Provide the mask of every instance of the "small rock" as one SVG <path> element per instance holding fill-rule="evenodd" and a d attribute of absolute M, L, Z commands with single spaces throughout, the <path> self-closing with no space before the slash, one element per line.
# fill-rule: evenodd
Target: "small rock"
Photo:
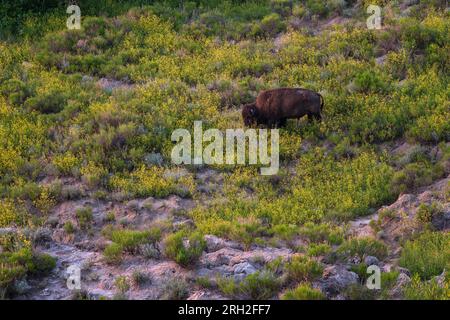
<path fill-rule="evenodd" d="M 400 273 L 397 279 L 395 286 L 391 289 L 390 294 L 393 298 L 398 298 L 402 295 L 403 287 L 408 284 L 411 280 L 409 276 L 404 273 Z"/>
<path fill-rule="evenodd" d="M 158 259 L 160 256 L 160 252 L 157 246 L 156 246 L 152 244 L 144 244 L 139 247 L 140 254 L 141 253 L 145 258 L 150 259 Z"/>
<path fill-rule="evenodd" d="M 155 200 L 153 197 L 148 197 L 150 198 L 146 198 L 142 203 L 141 206 L 144 208 L 148 209 L 152 209 L 153 205 L 153 204 Z"/>
<path fill-rule="evenodd" d="M 375 265 L 379 265 L 379 261 L 376 257 L 372 256 L 366 256 L 364 260 L 364 263 L 368 266 Z"/>
<path fill-rule="evenodd" d="M 144 156 L 144 162 L 148 165 L 155 165 L 162 166 L 164 162 L 163 156 L 159 153 L 149 153 Z"/>
<path fill-rule="evenodd" d="M 247 262 L 241 262 L 243 263 L 236 264 L 234 267 L 234 273 L 237 274 L 243 274 L 248 275 L 256 272 L 257 270 L 253 265 Z"/>
<path fill-rule="evenodd" d="M 134 211 L 138 211 L 140 207 L 139 202 L 138 200 L 130 200 L 126 205 L 127 208 Z"/>
<path fill-rule="evenodd" d="M 207 246 L 207 252 L 214 252 L 224 248 L 229 248 L 233 249 L 242 250 L 243 246 L 240 244 L 236 242 L 232 241 L 228 241 L 220 238 L 213 235 L 205 235 L 204 238 L 206 242 Z"/>
<path fill-rule="evenodd" d="M 346 270 L 346 268 L 342 266 L 332 266 L 325 269 L 323 275 L 322 286 L 322 290 L 330 295 L 334 295 L 337 294 L 350 285 L 358 283 L 359 278 L 357 274 L 351 271 Z"/>
<path fill-rule="evenodd" d="M 214 252 L 221 249 L 225 247 L 225 242 L 224 240 L 213 235 L 206 235 L 205 234 L 204 239 L 206 242 L 207 248 L 207 252 Z"/>
<path fill-rule="evenodd" d="M 404 274 L 408 276 L 409 277 L 411 277 L 411 274 L 409 270 L 405 268 L 401 267 L 399 267 L 397 268 L 400 273 L 400 274 Z"/>
<path fill-rule="evenodd" d="M 350 257 L 348 260 L 349 263 L 354 264 L 356 265 L 361 263 L 361 259 L 357 256 L 352 256 L 354 257 Z"/>
<path fill-rule="evenodd" d="M 450 228 L 450 211 L 448 211 L 442 214 L 438 214 L 434 215 L 432 219 L 432 223 L 433 227 L 437 230 L 446 230 Z"/>
<path fill-rule="evenodd" d="M 434 279 L 439 286 L 443 288 L 445 286 L 446 280 L 446 271 L 444 270 L 441 275 L 434 277 Z"/>
<path fill-rule="evenodd" d="M 14 283 L 14 291 L 19 295 L 21 295 L 25 294 L 31 290 L 32 288 L 25 279 L 20 279 L 22 280 L 16 280 Z"/>
<path fill-rule="evenodd" d="M 379 65 L 384 65 L 385 62 L 387 58 L 387 55 L 382 55 L 384 56 L 381 56 L 375 59 L 376 64 Z"/>
<path fill-rule="evenodd" d="M 39 245 L 45 244 L 52 241 L 52 233 L 49 229 L 45 228 L 38 228 L 34 233 L 33 238 L 33 242 L 36 244 L 41 244 Z"/>
<path fill-rule="evenodd" d="M 177 221 L 173 223 L 173 227 L 175 231 L 180 230 L 186 228 L 192 228 L 195 226 L 194 222 L 190 219 L 184 219 L 186 220 L 178 221 Z"/>
<path fill-rule="evenodd" d="M 222 265 L 229 265 L 233 257 L 242 253 L 241 251 L 236 250 L 229 248 L 223 248 L 219 250 L 217 250 L 217 251 L 205 254 L 201 257 L 201 261 L 203 265 L 207 266 L 216 267 Z"/>
<path fill-rule="evenodd" d="M 15 228 L 0 228 L 0 236 L 2 236 L 10 234 L 15 234 L 17 232 Z"/>
<path fill-rule="evenodd" d="M 84 82 L 89 82 L 93 80 L 93 77 L 88 75 L 83 75 L 81 81 Z"/>

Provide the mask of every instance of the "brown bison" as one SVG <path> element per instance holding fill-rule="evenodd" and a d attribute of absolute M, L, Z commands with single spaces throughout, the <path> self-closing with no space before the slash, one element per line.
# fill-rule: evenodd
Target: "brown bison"
<path fill-rule="evenodd" d="M 309 120 L 317 119 L 321 121 L 321 113 L 324 102 L 323 97 L 318 93 L 307 89 L 297 88 L 282 88 L 270 90 L 262 91 L 258 94 L 256 102 L 244 105 L 242 112 L 243 121 L 246 126 L 250 126 L 254 124 L 258 125 L 263 124 L 269 127 L 284 126 L 287 119 L 299 119 L 307 114 Z"/>

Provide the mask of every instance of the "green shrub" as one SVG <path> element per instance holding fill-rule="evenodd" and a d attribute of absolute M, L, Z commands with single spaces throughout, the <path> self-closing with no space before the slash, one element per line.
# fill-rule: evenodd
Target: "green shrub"
<path fill-rule="evenodd" d="M 359 277 L 361 283 L 364 284 L 369 276 L 371 275 L 367 273 L 367 270 L 368 266 L 364 263 L 359 263 L 361 264 L 356 264 L 351 266 L 351 271 L 355 272 Z"/>
<path fill-rule="evenodd" d="M 12 105 L 19 106 L 23 103 L 30 94 L 30 90 L 29 89 L 24 82 L 16 79 L 11 79 L 6 81 L 0 85 L 0 95 L 3 95 L 8 98 L 9 101 Z"/>
<path fill-rule="evenodd" d="M 149 277 L 144 273 L 140 271 L 134 270 L 131 276 L 131 280 L 134 285 L 138 287 L 139 287 L 146 283 L 149 279 Z"/>
<path fill-rule="evenodd" d="M 280 224 L 281 225 L 276 225 L 271 228 L 270 232 L 274 234 L 276 236 L 286 241 L 291 241 L 299 232 L 299 231 L 298 227 L 294 225 L 290 225 Z"/>
<path fill-rule="evenodd" d="M 240 289 L 239 285 L 233 278 L 219 277 L 217 279 L 217 284 L 219 289 L 224 295 L 232 297 L 237 297 L 240 293 Z"/>
<path fill-rule="evenodd" d="M 312 244 L 309 245 L 307 251 L 308 256 L 315 257 L 322 256 L 326 255 L 332 251 L 331 246 L 325 243 L 317 244 L 312 243 Z"/>
<path fill-rule="evenodd" d="M 293 1 L 291 0 L 271 0 L 270 3 L 271 7 L 274 11 L 282 16 L 286 16 L 290 14 L 292 12 L 293 6 Z"/>
<path fill-rule="evenodd" d="M 122 246 L 116 243 L 111 243 L 104 249 L 103 253 L 105 261 L 110 264 L 119 264 L 122 260 L 122 254 L 123 250 Z"/>
<path fill-rule="evenodd" d="M 115 286 L 119 293 L 125 294 L 130 288 L 130 285 L 128 280 L 127 277 L 123 276 L 118 276 L 115 280 L 114 282 Z"/>
<path fill-rule="evenodd" d="M 29 98 L 25 101 L 24 105 L 26 109 L 32 111 L 32 110 L 37 111 L 44 114 L 48 114 L 57 113 L 64 109 L 67 99 L 64 93 L 58 91 L 54 91 L 45 94 Z"/>
<path fill-rule="evenodd" d="M 178 263 L 183 266 L 188 266 L 194 264 L 198 259 L 201 255 L 206 247 L 206 242 L 201 234 L 197 233 L 193 233 L 186 238 L 185 237 L 185 231 L 180 231 L 170 235 L 164 240 L 165 246 L 165 253 L 168 258 L 172 259 Z M 184 240 L 188 242 L 185 246 Z"/>
<path fill-rule="evenodd" d="M 381 92 L 385 90 L 386 89 L 386 85 L 384 81 L 373 71 L 363 71 L 362 73 L 358 74 L 355 80 L 355 84 L 360 91 L 365 92 Z"/>
<path fill-rule="evenodd" d="M 365 256 L 374 256 L 382 260 L 387 256 L 388 252 L 387 246 L 383 243 L 377 240 L 370 238 L 354 238 L 344 242 L 338 249 L 338 253 L 344 257 L 355 256 L 355 255 L 361 258 L 361 259 Z"/>
<path fill-rule="evenodd" d="M 11 286 L 15 280 L 21 279 L 24 275 L 41 276 L 48 273 L 56 267 L 56 259 L 47 254 L 34 252 L 29 248 L 25 247 L 13 252 L 4 252 L 0 253 L 0 294 L 6 296 L 10 292 Z"/>
<path fill-rule="evenodd" d="M 285 29 L 285 25 L 281 18 L 279 14 L 275 13 L 273 13 L 267 16 L 266 16 L 262 19 L 260 23 L 254 26 L 252 32 L 255 35 L 274 36 L 278 33 Z"/>
<path fill-rule="evenodd" d="M 428 224 L 432 222 L 433 217 L 439 214 L 440 212 L 439 208 L 438 208 L 436 203 L 431 203 L 433 204 L 429 205 L 423 203 L 422 202 L 417 209 L 416 214 L 416 219 L 419 223 L 424 224 Z"/>
<path fill-rule="evenodd" d="M 392 179 L 391 185 L 393 189 L 397 193 L 411 191 L 422 186 L 431 184 L 434 180 L 439 178 L 443 176 L 444 172 L 443 168 L 438 164 L 434 166 L 429 165 L 424 163 L 412 163 L 406 165 L 404 169 L 395 173 Z"/>
<path fill-rule="evenodd" d="M 91 226 L 91 222 L 93 221 L 93 217 L 92 208 L 80 208 L 76 210 L 76 217 L 80 228 L 83 229 L 89 229 Z"/>
<path fill-rule="evenodd" d="M 257 271 L 243 279 L 239 286 L 240 292 L 245 296 L 251 299 L 262 300 L 266 300 L 272 298 L 277 292 L 280 287 L 280 280 L 272 273 L 268 271 Z"/>
<path fill-rule="evenodd" d="M 327 4 L 328 1 L 322 0 L 307 0 L 306 3 L 306 5 L 309 11 L 314 15 L 318 15 L 322 17 L 326 17 L 328 15 L 329 11 Z"/>
<path fill-rule="evenodd" d="M 377 297 L 378 293 L 376 290 L 372 290 L 368 288 L 365 284 L 352 284 L 345 289 L 344 296 L 351 300 L 375 300 Z"/>
<path fill-rule="evenodd" d="M 222 293 L 233 298 L 238 298 L 243 297 L 247 299 L 266 300 L 275 296 L 281 285 L 281 280 L 275 276 L 275 274 L 267 270 L 262 270 L 249 275 L 239 282 L 232 278 L 219 277 L 217 280 L 217 284 Z"/>
<path fill-rule="evenodd" d="M 111 231 L 110 238 L 111 240 L 119 245 L 125 250 L 131 252 L 136 252 L 139 246 L 143 244 L 150 243 L 155 243 L 160 240 L 161 234 L 161 229 L 157 227 L 152 228 L 147 230 L 141 231 L 136 230 L 116 229 Z"/>
<path fill-rule="evenodd" d="M 72 234 L 76 231 L 75 228 L 75 227 L 71 221 L 66 221 L 63 226 L 64 230 L 67 234 Z"/>
<path fill-rule="evenodd" d="M 450 270 L 450 252 L 448 249 L 450 246 L 450 234 L 437 232 L 426 232 L 414 240 L 408 241 L 404 246 L 399 261 L 399 265 L 408 269 L 413 274 L 418 274 L 422 279 L 427 280 L 442 273 L 444 269 Z"/>
<path fill-rule="evenodd" d="M 35 253 L 33 256 L 33 266 L 30 270 L 32 274 L 44 274 L 48 273 L 56 267 L 56 258 L 53 257 L 47 254 L 39 253 L 41 254 Z"/>
<path fill-rule="evenodd" d="M 282 300 L 323 300 L 326 298 L 324 294 L 318 289 L 312 288 L 310 284 L 306 283 L 304 283 L 299 285 L 294 289 L 290 289 L 285 292 L 281 297 Z"/>
<path fill-rule="evenodd" d="M 170 278 L 167 282 L 163 290 L 162 298 L 166 300 L 181 300 L 186 299 L 189 293 L 188 285 L 184 279 L 178 278 Z"/>
<path fill-rule="evenodd" d="M 106 222 L 110 222 L 108 223 L 114 222 L 116 218 L 115 219 L 115 215 L 114 212 L 111 211 L 109 212 L 105 215 L 104 221 Z"/>
<path fill-rule="evenodd" d="M 330 244 L 341 244 L 344 238 L 344 233 L 342 228 L 332 225 L 328 223 L 317 224 L 309 222 L 306 222 L 300 229 L 300 234 L 308 238 L 308 240 L 314 243 L 327 242 Z"/>
<path fill-rule="evenodd" d="M 290 262 L 284 265 L 285 271 L 287 275 L 288 280 L 294 282 L 310 281 L 322 275 L 323 270 L 323 266 L 319 262 L 315 261 L 310 258 L 302 256 L 294 256 Z"/>
<path fill-rule="evenodd" d="M 405 299 L 410 300 L 448 300 L 450 292 L 450 282 L 447 280 L 441 285 L 437 283 L 434 279 L 430 281 L 421 281 L 419 274 L 415 274 L 412 278 L 410 283 L 403 289 L 403 294 Z"/>

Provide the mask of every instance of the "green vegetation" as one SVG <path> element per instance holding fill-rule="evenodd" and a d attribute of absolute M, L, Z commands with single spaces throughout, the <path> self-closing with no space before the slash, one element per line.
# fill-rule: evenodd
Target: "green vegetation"
<path fill-rule="evenodd" d="M 124 251 L 132 254 L 142 253 L 140 251 L 141 246 L 155 243 L 160 240 L 161 234 L 161 229 L 157 227 L 150 228 L 150 229 L 141 231 L 137 230 L 120 229 L 116 229 L 109 225 L 102 230 L 102 231 L 105 236 L 113 242 L 105 248 L 103 253 L 106 262 L 113 264 L 119 264 L 122 260 L 122 255 Z"/>
<path fill-rule="evenodd" d="M 82 229 L 88 229 L 93 219 L 92 209 L 90 208 L 81 208 L 76 210 L 76 217 L 78 221 L 79 227 Z"/>
<path fill-rule="evenodd" d="M 48 273 L 56 267 L 56 259 L 46 254 L 35 252 L 28 247 L 24 246 L 24 247 L 14 252 L 4 252 L 0 253 L 0 297 L 3 298 L 7 296 L 11 293 L 13 282 L 28 275 L 31 276 L 36 276 Z"/>
<path fill-rule="evenodd" d="M 194 264 L 201 255 L 206 247 L 206 243 L 202 236 L 198 233 L 193 233 L 186 238 L 185 232 L 181 231 L 170 235 L 165 239 L 165 252 L 166 256 L 180 264 L 184 266 L 188 266 Z"/>
<path fill-rule="evenodd" d="M 412 300 L 449 300 L 450 285 L 450 281 L 447 279 L 443 285 L 439 285 L 434 279 L 428 282 L 424 281 L 421 281 L 420 276 L 416 274 L 412 279 L 411 283 L 404 289 L 404 293 L 405 299 Z"/>
<path fill-rule="evenodd" d="M 319 290 L 317 289 L 312 288 L 309 284 L 300 284 L 294 289 L 290 289 L 285 292 L 281 297 L 281 299 L 286 300 L 324 300 L 325 298 L 324 294 Z"/>
<path fill-rule="evenodd" d="M 0 228 L 31 229 L 41 228 L 56 205 L 89 197 L 100 201 L 121 203 L 134 198 L 164 198 L 173 195 L 194 200 L 195 207 L 183 213 L 194 225 L 174 230 L 173 226 L 150 229 L 132 226 L 119 212 L 108 212 L 100 222 L 90 207 L 78 208 L 71 220 L 61 222 L 65 233 L 74 239 L 94 232 L 108 222 L 102 233 L 109 242 L 104 250 L 105 261 L 118 264 L 128 255 L 159 256 L 158 242 L 164 238 L 164 255 L 184 266 L 193 266 L 205 250 L 204 234 L 211 234 L 241 242 L 247 249 L 256 244 L 285 244 L 307 255 L 244 279 L 240 285 L 226 280 L 218 284 L 224 294 L 271 299 L 281 287 L 277 274 L 282 268 L 291 282 L 285 298 L 321 298 L 320 294 L 303 282 L 315 279 L 321 273 L 321 259 L 375 256 L 381 260 L 389 255 L 386 245 L 374 239 L 348 239 L 345 222 L 371 213 L 396 199 L 400 193 L 413 192 L 450 174 L 450 150 L 449 39 L 450 18 L 443 1 L 423 1 L 404 10 L 407 1 L 374 1 L 383 7 L 383 30 L 368 30 L 365 25 L 367 1 L 213 0 L 179 0 L 83 1 L 81 30 L 66 29 L 66 1 L 49 0 L 41 1 L 3 1 L 0 10 L 0 202 Z M 273 177 L 260 176 L 257 166 L 177 166 L 171 163 L 171 133 L 180 127 L 192 131 L 193 121 L 202 119 L 204 128 L 242 128 L 240 105 L 253 101 L 260 90 L 279 87 L 303 87 L 321 92 L 325 101 L 323 122 L 290 121 L 280 132 L 280 171 Z M 448 268 L 448 235 L 428 232 L 406 243 L 399 262 L 422 279 L 410 285 L 422 289 L 424 298 L 440 296 L 427 280 Z M 0 292 L 9 291 L 14 280 L 34 272 L 37 254 L 30 244 L 25 254 L 21 239 L 13 238 L 1 243 L 0 257 L 7 267 L 0 269 Z M 416 220 L 426 231 L 441 209 L 433 206 L 420 205 Z M 166 299 L 186 297 L 187 283 L 174 280 L 167 288 Z M 221 182 L 201 187 L 197 173 L 204 169 L 214 169 Z M 359 285 L 349 290 L 348 297 L 370 297 Z M 377 232 L 390 213 L 384 213 L 372 225 Z M 394 149 L 407 141 L 412 150 L 395 154 Z M 299 246 L 295 241 L 300 237 L 306 241 Z M 412 289 L 405 294 L 413 298 Z"/>
<path fill-rule="evenodd" d="M 318 277 L 322 275 L 323 270 L 323 266 L 318 262 L 306 257 L 302 256 L 295 256 L 290 262 L 285 265 L 285 270 L 289 281 L 296 282 L 307 281 L 311 281 Z"/>
<path fill-rule="evenodd" d="M 428 280 L 435 276 L 440 275 L 444 269 L 449 270 L 450 264 L 450 234 L 446 233 L 432 232 L 426 232 L 414 240 L 408 241 L 403 248 L 399 263 L 402 266 L 408 269 L 413 274 L 418 274 L 422 280 Z"/>
<path fill-rule="evenodd" d="M 264 300 L 269 299 L 276 295 L 281 285 L 281 280 L 275 276 L 272 272 L 266 270 L 262 271 L 258 271 L 245 277 L 242 281 L 238 282 L 231 278 L 219 278 L 217 283 L 220 290 L 226 295 L 235 298 L 242 297 L 248 299 Z"/>
<path fill-rule="evenodd" d="M 164 294 L 163 292 L 162 298 L 166 300 L 180 300 L 184 299 L 188 296 L 189 292 L 187 283 L 184 279 L 180 278 L 170 278 L 165 285 L 164 290 Z"/>
<path fill-rule="evenodd" d="M 384 259 L 387 255 L 388 251 L 387 246 L 383 243 L 377 240 L 370 238 L 354 238 L 346 241 L 338 248 L 338 253 L 345 257 L 349 257 L 357 255 L 361 258 L 365 256 L 374 256 L 380 259 Z"/>

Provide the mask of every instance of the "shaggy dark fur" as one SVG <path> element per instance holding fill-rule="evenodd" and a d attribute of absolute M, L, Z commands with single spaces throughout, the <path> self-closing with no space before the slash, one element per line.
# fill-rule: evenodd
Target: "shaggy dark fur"
<path fill-rule="evenodd" d="M 279 89 L 268 90 L 260 92 L 255 102 L 245 105 L 242 110 L 243 121 L 246 126 L 250 126 L 253 124 L 263 124 L 269 127 L 280 126 L 285 125 L 287 119 L 299 119 L 307 114 L 309 120 L 317 119 L 321 121 L 321 112 L 323 108 L 324 101 L 322 96 L 318 93 L 307 89 L 297 88 L 281 88 Z"/>

